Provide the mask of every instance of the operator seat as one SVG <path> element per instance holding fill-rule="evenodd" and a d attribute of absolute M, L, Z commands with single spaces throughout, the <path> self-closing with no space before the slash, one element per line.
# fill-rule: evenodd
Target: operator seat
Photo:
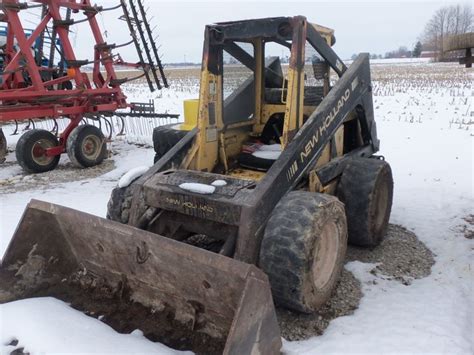
<path fill-rule="evenodd" d="M 279 156 L 279 153 L 281 153 L 280 140 L 283 130 L 284 118 L 284 113 L 276 113 L 270 117 L 265 125 L 261 135 L 257 140 L 250 142 L 243 147 L 242 152 L 238 155 L 237 160 L 241 167 L 259 171 L 268 171 Z"/>

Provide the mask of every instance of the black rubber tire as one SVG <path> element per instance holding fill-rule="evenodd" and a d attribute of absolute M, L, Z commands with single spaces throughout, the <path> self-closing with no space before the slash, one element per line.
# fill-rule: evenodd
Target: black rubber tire
<path fill-rule="evenodd" d="M 52 157 L 39 156 L 35 157 L 33 151 L 38 144 L 41 149 L 51 148 L 58 145 L 58 141 L 55 135 L 46 130 L 38 129 L 33 129 L 23 134 L 18 141 L 16 147 L 16 158 L 21 167 L 27 172 L 32 173 L 41 173 L 53 170 L 57 167 L 60 159 L 60 155 Z"/>
<path fill-rule="evenodd" d="M 160 155 L 155 153 L 154 159 L 153 163 L 156 164 L 156 162 L 162 157 Z"/>
<path fill-rule="evenodd" d="M 6 138 L 3 132 L 2 128 L 0 128 L 0 164 L 4 162 L 6 160 L 6 156 L 8 152 L 8 147 Z"/>
<path fill-rule="evenodd" d="M 155 163 L 180 141 L 189 131 L 180 130 L 172 128 L 172 127 L 177 125 L 166 125 L 154 128 L 153 133 L 153 141 L 154 149 L 156 153 L 154 161 Z"/>
<path fill-rule="evenodd" d="M 112 190 L 112 191 L 107 207 L 107 213 L 106 218 L 120 223 L 127 224 L 129 220 L 129 215 L 132 199 L 131 189 L 128 187 L 121 188 L 117 187 Z"/>
<path fill-rule="evenodd" d="M 390 216 L 393 197 L 393 181 L 392 172 L 389 164 L 385 161 L 373 158 L 354 158 L 344 170 L 338 186 L 337 195 L 345 205 L 348 227 L 349 243 L 359 246 L 370 247 L 374 247 L 380 244 L 386 235 Z"/>
<path fill-rule="evenodd" d="M 106 140 L 103 133 L 99 128 L 92 125 L 80 125 L 73 130 L 67 139 L 66 150 L 71 161 L 74 165 L 87 168 L 101 164 L 107 156 L 107 147 Z M 89 152 L 85 150 L 90 146 L 91 147 Z"/>
<path fill-rule="evenodd" d="M 343 204 L 334 196 L 303 191 L 293 191 L 281 200 L 274 209 L 266 226 L 260 252 L 259 266 L 268 275 L 275 303 L 281 306 L 304 313 L 313 313 L 328 301 L 339 278 L 344 262 L 347 246 L 347 229 L 345 213 Z M 324 267 L 320 269 L 316 267 L 321 262 Z M 327 249 L 326 253 L 320 252 Z M 322 270 L 328 271 L 319 273 Z"/>

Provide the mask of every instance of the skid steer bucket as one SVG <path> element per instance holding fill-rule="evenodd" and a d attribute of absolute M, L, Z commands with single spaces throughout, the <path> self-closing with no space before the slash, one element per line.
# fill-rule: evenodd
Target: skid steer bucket
<path fill-rule="evenodd" d="M 71 303 L 73 307 L 100 318 L 119 331 L 127 333 L 140 328 L 148 338 L 182 350 L 186 349 L 201 353 L 250 354 L 270 354 L 279 353 L 281 340 L 269 284 L 266 275 L 255 266 L 247 264 L 131 227 L 57 205 L 33 200 L 27 207 L 4 256 L 0 270 L 0 303 L 31 297 L 52 296 Z"/>

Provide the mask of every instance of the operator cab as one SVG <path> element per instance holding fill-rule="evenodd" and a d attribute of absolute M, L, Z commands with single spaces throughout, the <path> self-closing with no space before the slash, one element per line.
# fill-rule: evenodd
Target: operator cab
<path fill-rule="evenodd" d="M 300 128 L 330 90 L 330 67 L 315 47 L 302 33 L 310 26 L 316 29 L 323 40 L 330 46 L 334 43 L 334 31 L 328 28 L 307 23 L 303 17 L 277 18 L 252 21 L 252 27 L 246 30 L 247 21 L 219 23 L 206 28 L 206 43 L 201 83 L 209 83 L 201 87 L 198 123 L 200 138 L 193 144 L 200 144 L 190 165 L 191 169 L 218 173 L 246 179 L 259 180 L 265 175 Z M 338 147 L 329 148 L 322 160 L 329 161 L 331 155 L 342 154 L 342 138 Z"/>

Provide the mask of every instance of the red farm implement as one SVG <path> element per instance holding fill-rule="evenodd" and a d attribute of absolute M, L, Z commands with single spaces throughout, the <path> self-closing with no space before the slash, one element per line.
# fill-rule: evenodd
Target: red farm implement
<path fill-rule="evenodd" d="M 40 120 L 66 118 L 69 122 L 60 133 L 57 128 L 54 132 L 41 129 L 30 129 L 20 137 L 16 149 L 17 160 L 27 172 L 42 172 L 52 170 L 57 166 L 61 154 L 66 152 L 75 164 L 85 167 L 93 166 L 102 162 L 106 155 L 106 137 L 98 127 L 84 123 L 86 118 L 103 117 L 109 116 L 119 109 L 129 108 L 133 117 L 134 104 L 128 102 L 121 88 L 122 83 L 144 77 L 152 91 L 168 86 L 142 0 L 121 0 L 118 5 L 110 8 L 94 5 L 88 0 L 35 0 L 23 2 L 16 0 L 2 0 L 0 4 L 0 34 L 0 123 Z M 129 42 L 122 44 L 106 43 L 96 16 L 102 12 L 122 9 L 121 18 L 127 23 L 131 37 Z M 88 23 L 93 38 L 94 55 L 92 61 L 77 58 L 70 36 L 72 32 L 71 27 L 80 23 Z M 139 59 L 139 63 L 128 63 L 112 50 L 131 44 L 135 45 Z M 23 23 L 27 12 L 36 11 L 40 14 L 36 29 L 26 30 Z M 141 70 L 131 78 L 118 77 L 117 66 Z M 0 125 L 0 161 L 4 160 L 7 151 L 5 138 Z"/>

